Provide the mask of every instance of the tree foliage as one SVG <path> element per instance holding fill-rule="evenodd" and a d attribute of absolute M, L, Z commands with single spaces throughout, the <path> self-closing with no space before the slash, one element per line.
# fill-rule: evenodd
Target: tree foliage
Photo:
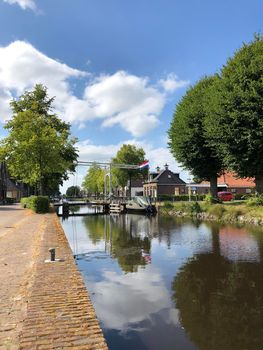
<path fill-rule="evenodd" d="M 145 161 L 145 154 L 144 150 L 133 145 L 127 144 L 123 144 L 112 161 L 113 164 L 124 164 L 139 165 Z M 128 180 L 131 178 L 142 178 L 146 176 L 148 169 L 142 170 L 129 170 L 125 169 L 113 168 L 113 173 L 116 179 L 118 185 L 123 187 L 127 185 Z"/>
<path fill-rule="evenodd" d="M 94 165 L 90 167 L 86 175 L 82 184 L 82 187 L 90 193 L 92 194 L 96 194 L 103 193 L 104 191 L 104 184 L 105 170 L 101 168 L 95 163 L 94 164 Z"/>
<path fill-rule="evenodd" d="M 36 85 L 33 91 L 26 92 L 17 100 L 13 100 L 11 103 L 13 114 L 12 118 L 6 123 L 5 128 L 9 131 L 9 135 L 2 141 L 2 145 L 10 174 L 16 178 L 27 184 L 34 185 L 38 185 L 41 194 L 48 192 L 49 185 L 55 188 L 67 178 L 67 171 L 74 171 L 75 166 L 74 164 L 77 158 L 77 150 L 74 146 L 77 140 L 70 136 L 70 125 L 62 121 L 56 114 L 52 113 L 52 104 L 55 98 L 49 98 L 47 92 L 47 88 L 41 85 Z"/>
<path fill-rule="evenodd" d="M 213 96 L 208 102 L 208 106 L 214 110 L 216 115 L 216 120 L 211 116 L 208 121 L 207 132 L 210 137 L 214 138 L 214 143 L 220 153 L 224 155 L 224 161 L 227 167 L 231 168 L 241 177 L 255 177 L 257 186 L 259 192 L 263 192 L 263 84 L 263 40 L 262 36 L 256 36 L 254 40 L 249 44 L 245 44 L 228 61 L 221 71 L 221 78 L 218 83 L 213 92 Z"/>
<path fill-rule="evenodd" d="M 79 186 L 71 186 L 67 188 L 66 195 L 68 197 L 79 197 L 80 195 L 81 190 Z"/>
<path fill-rule="evenodd" d="M 207 180 L 212 182 L 211 191 L 213 195 L 217 195 L 217 177 L 222 170 L 222 161 L 219 155 L 217 154 L 215 146 L 211 145 L 206 135 L 205 126 L 205 119 L 209 116 L 210 112 L 206 106 L 207 94 L 209 93 L 209 89 L 219 77 L 214 76 L 212 77 L 206 77 L 202 79 L 194 86 L 189 89 L 176 108 L 170 128 L 168 132 L 169 140 L 169 146 L 172 153 L 178 161 L 196 177 L 203 180 Z"/>

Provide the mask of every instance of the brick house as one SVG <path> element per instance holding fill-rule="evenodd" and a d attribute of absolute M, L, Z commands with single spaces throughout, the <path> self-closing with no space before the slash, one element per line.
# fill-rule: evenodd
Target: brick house
<path fill-rule="evenodd" d="M 227 172 L 218 177 L 218 191 L 226 191 L 231 192 L 234 194 L 246 194 L 253 193 L 255 190 L 255 182 L 253 178 L 238 178 L 237 175 L 231 172 Z M 198 184 L 193 183 L 189 184 L 186 185 L 188 192 L 189 185 L 191 188 L 191 192 L 195 194 L 206 194 L 210 192 L 210 183 L 206 181 L 204 181 Z"/>
<path fill-rule="evenodd" d="M 150 196 L 156 198 L 161 195 L 178 195 L 186 193 L 186 183 L 179 177 L 179 173 L 174 173 L 169 169 L 166 163 L 162 171 L 158 166 L 155 172 L 150 172 L 148 180 L 144 182 L 143 186 L 143 190 L 144 196 Z"/>
<path fill-rule="evenodd" d="M 27 195 L 28 190 L 27 186 L 23 184 L 18 182 L 10 177 L 7 170 L 6 166 L 4 163 L 0 163 L 0 202 L 5 202 L 7 198 L 8 199 L 11 199 L 15 201 L 19 201 L 22 197 Z"/>

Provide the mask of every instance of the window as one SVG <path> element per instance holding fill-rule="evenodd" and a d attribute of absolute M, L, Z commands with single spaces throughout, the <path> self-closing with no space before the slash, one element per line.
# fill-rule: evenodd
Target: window
<path fill-rule="evenodd" d="M 251 193 L 253 191 L 249 188 L 246 188 L 246 193 Z"/>
<path fill-rule="evenodd" d="M 236 193 L 236 189 L 234 188 L 232 188 L 231 191 L 232 193 Z"/>

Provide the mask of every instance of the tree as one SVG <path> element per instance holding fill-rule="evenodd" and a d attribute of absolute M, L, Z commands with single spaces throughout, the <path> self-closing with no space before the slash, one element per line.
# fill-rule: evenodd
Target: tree
<path fill-rule="evenodd" d="M 69 197 L 78 197 L 80 196 L 80 192 L 81 190 L 79 186 L 71 186 L 67 189 L 66 194 L 66 196 Z"/>
<path fill-rule="evenodd" d="M 124 164 L 139 165 L 145 161 L 145 151 L 141 148 L 136 148 L 136 146 L 128 144 L 123 144 L 112 161 L 113 165 L 116 164 Z M 141 178 L 145 177 L 148 171 L 147 169 L 143 170 L 130 170 L 117 168 L 113 168 L 113 173 L 117 180 L 117 184 L 123 187 L 127 186 L 127 182 L 133 178 Z"/>
<path fill-rule="evenodd" d="M 207 130 L 208 136 L 214 138 L 214 144 L 220 153 L 224 155 L 224 160 L 227 166 L 237 173 L 241 177 L 255 177 L 256 186 L 258 193 L 263 193 L 263 85 L 263 37 L 258 35 L 251 43 L 243 45 L 234 55 L 221 70 L 221 78 L 218 82 L 213 94 L 213 98 L 209 100 L 209 108 L 212 106 L 216 115 L 216 120 L 212 115 L 208 124 Z"/>
<path fill-rule="evenodd" d="M 87 190 L 90 193 L 92 193 L 96 195 L 103 192 L 104 190 L 104 182 L 105 170 L 101 169 L 95 162 L 94 165 L 90 167 L 86 175 L 82 184 L 83 188 Z"/>
<path fill-rule="evenodd" d="M 41 195 L 47 193 L 49 187 L 56 187 L 64 181 L 67 177 L 68 171 L 74 171 L 77 158 L 77 150 L 74 146 L 76 142 L 76 138 L 71 138 L 70 131 L 70 125 L 59 118 L 56 114 L 52 113 L 52 104 L 55 98 L 49 98 L 47 92 L 47 88 L 42 85 L 36 85 L 33 91 L 26 92 L 17 100 L 13 100 L 11 103 L 13 114 L 12 118 L 6 123 L 5 128 L 9 131 L 9 135 L 2 142 L 5 154 L 5 158 L 10 174 L 14 177 L 27 184 L 37 186 Z"/>
<path fill-rule="evenodd" d="M 206 105 L 207 94 L 209 93 L 209 89 L 219 77 L 214 76 L 212 77 L 206 77 L 200 80 L 195 86 L 190 88 L 177 106 L 173 118 L 170 128 L 168 132 L 169 140 L 168 144 L 174 157 L 188 170 L 196 177 L 200 179 L 210 181 L 211 194 L 215 197 L 217 196 L 217 178 L 222 170 L 222 161 L 220 157 L 216 152 L 216 148 L 209 144 L 209 140 L 206 135 L 205 124 L 205 120 L 210 113 Z"/>

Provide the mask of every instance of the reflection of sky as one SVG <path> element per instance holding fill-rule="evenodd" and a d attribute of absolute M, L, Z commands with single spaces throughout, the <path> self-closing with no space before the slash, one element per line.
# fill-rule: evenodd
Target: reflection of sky
<path fill-rule="evenodd" d="M 71 218 L 63 224 L 72 248 L 80 254 L 77 261 L 85 280 L 107 340 L 113 348 L 138 349 L 160 349 L 161 343 L 165 344 L 164 350 L 175 349 L 196 349 L 194 345 L 190 342 L 180 325 L 179 316 L 171 297 L 173 292 L 171 285 L 178 271 L 190 259 L 195 255 L 213 251 L 211 228 L 203 222 L 197 226 L 191 223 L 177 224 L 167 226 L 159 226 L 157 219 L 149 219 L 145 216 L 131 215 L 110 218 L 106 216 L 101 217 L 102 222 L 120 227 L 120 234 L 141 238 L 148 237 L 151 242 L 151 263 L 144 266 L 139 266 L 137 272 L 125 273 L 118 264 L 118 260 L 111 256 L 106 248 L 104 239 L 97 240 L 94 244 L 91 240 L 83 219 L 78 217 Z M 251 260 L 252 255 L 256 261 L 259 257 L 257 241 L 244 230 L 229 228 L 220 228 L 219 238 L 221 254 L 229 260 Z"/>

